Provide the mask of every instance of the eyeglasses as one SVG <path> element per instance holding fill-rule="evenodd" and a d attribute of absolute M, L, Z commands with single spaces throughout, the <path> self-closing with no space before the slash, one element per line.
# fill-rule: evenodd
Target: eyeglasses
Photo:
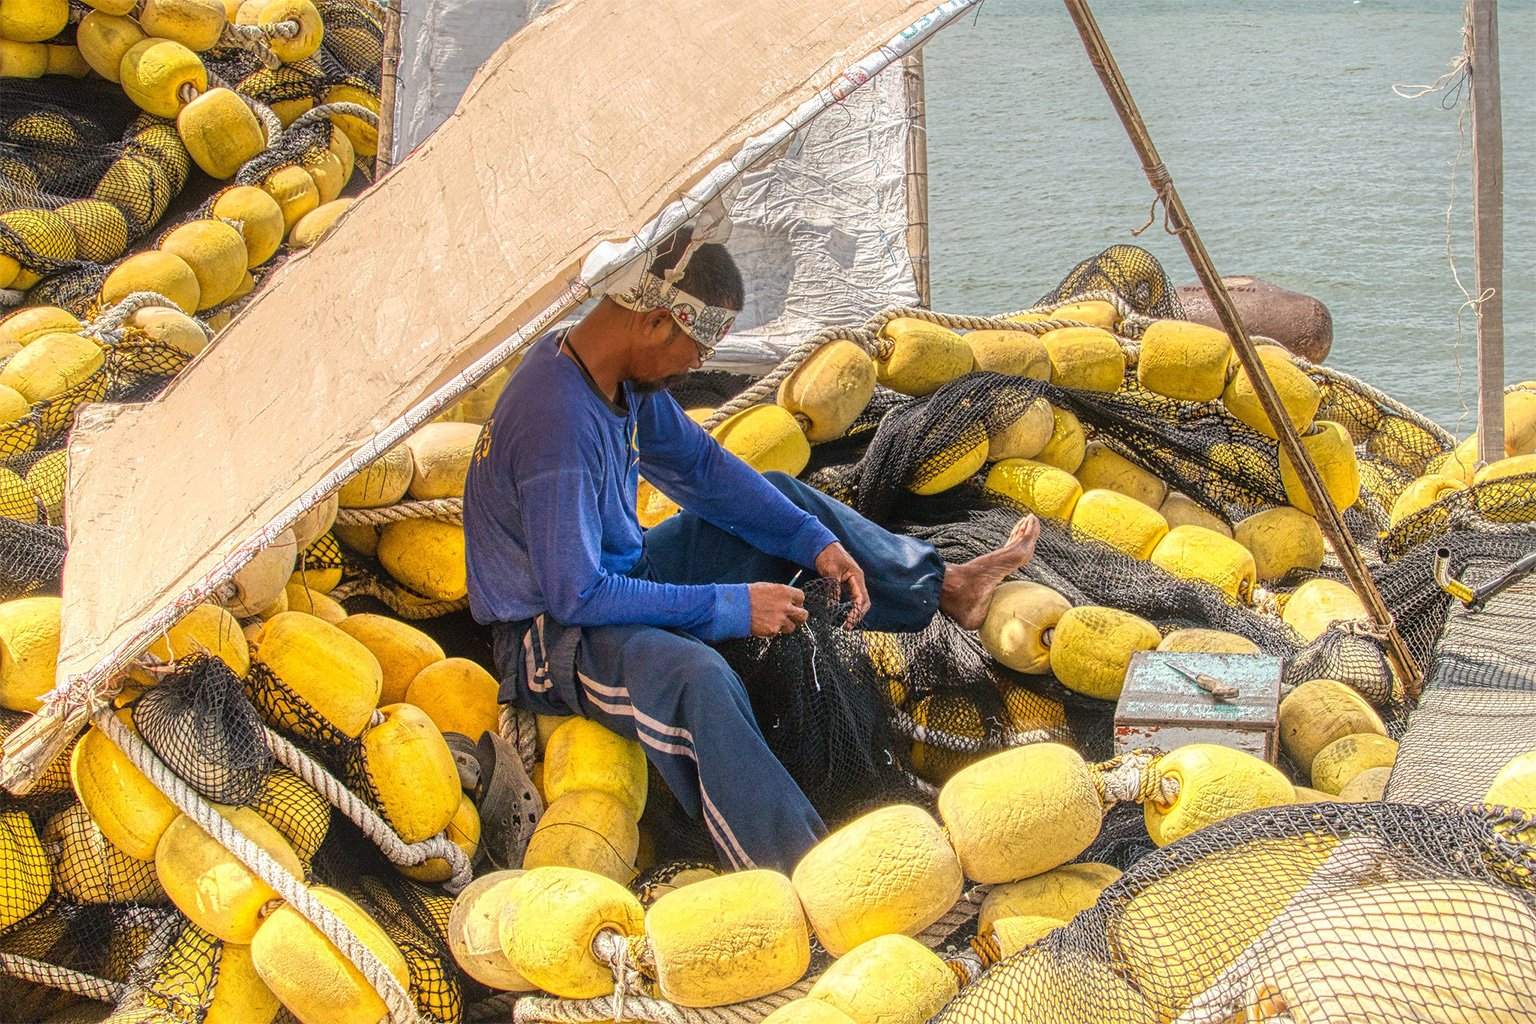
<path fill-rule="evenodd" d="M 716 348 L 705 344 L 699 341 L 687 330 L 674 313 L 673 318 L 675 330 L 682 334 L 693 343 L 698 353 L 701 362 L 707 362 L 716 356 Z"/>

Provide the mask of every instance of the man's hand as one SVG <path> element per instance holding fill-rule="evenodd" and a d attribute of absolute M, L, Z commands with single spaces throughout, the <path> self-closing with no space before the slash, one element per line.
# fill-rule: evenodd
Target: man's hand
<path fill-rule="evenodd" d="M 781 584 L 759 583 L 748 584 L 751 625 L 751 635 L 758 637 L 769 637 L 791 633 L 807 620 L 809 614 L 804 607 L 804 592 L 797 588 Z"/>
<path fill-rule="evenodd" d="M 851 629 L 858 625 L 870 608 L 871 604 L 863 571 L 840 543 L 834 542 L 822 550 L 816 558 L 815 568 L 819 575 L 833 582 L 833 601 L 840 599 L 844 585 L 848 588 L 852 608 L 844 623 L 844 629 Z"/>

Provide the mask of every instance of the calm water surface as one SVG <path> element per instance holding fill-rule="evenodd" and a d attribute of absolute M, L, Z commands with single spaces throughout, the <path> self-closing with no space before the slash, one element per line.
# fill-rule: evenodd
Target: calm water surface
<path fill-rule="evenodd" d="M 1472 427 L 1476 397 L 1475 328 L 1469 312 L 1457 344 L 1457 313 L 1464 300 L 1447 264 L 1446 226 L 1461 109 L 1442 94 L 1409 101 L 1394 94 L 1392 85 L 1433 83 L 1461 49 L 1462 4 L 1450 0 L 1279 0 L 1263 3 L 1214 3 L 1204 0 L 1098 0 L 1093 9 L 1196 225 L 1222 274 L 1259 276 L 1326 301 L 1336 324 L 1331 364 L 1360 375 L 1463 437 Z M 943 32 L 926 48 L 933 304 L 949 311 L 995 312 L 1028 304 L 1050 289 L 1073 263 L 1116 242 L 1138 242 L 1158 256 L 1178 284 L 1195 280 L 1179 244 L 1158 227 L 1133 240 L 1131 231 L 1145 221 L 1151 194 L 1123 130 L 1096 80 L 1063 6 L 1053 0 L 990 0 L 976 16 Z M 1536 0 L 1499 3 L 1505 140 L 1506 360 L 1508 381 L 1536 378 L 1536 12 Z M 1466 290 L 1473 291 L 1469 112 L 1466 147 L 1457 176 L 1452 247 Z"/>

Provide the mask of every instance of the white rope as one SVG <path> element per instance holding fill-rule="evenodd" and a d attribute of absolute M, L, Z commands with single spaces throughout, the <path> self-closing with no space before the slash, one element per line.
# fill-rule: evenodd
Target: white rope
<path fill-rule="evenodd" d="M 1142 803 L 1149 793 L 1148 786 L 1156 771 L 1156 764 L 1160 755 L 1147 751 L 1137 750 L 1090 767 L 1092 775 L 1105 810 L 1119 803 Z M 1169 779 L 1175 786 L 1168 800 L 1177 795 L 1177 783 Z"/>
<path fill-rule="evenodd" d="M 525 771 L 531 779 L 538 758 L 537 743 L 537 717 L 532 713 L 510 703 L 500 705 L 497 730 L 500 736 L 516 748 Z"/>
<path fill-rule="evenodd" d="M 167 308 L 181 313 L 181 309 L 175 302 L 163 295 L 150 291 L 138 291 L 130 294 L 100 314 L 82 329 L 81 334 L 109 342 L 121 341 L 123 324 L 139 310 L 147 308 Z M 199 326 L 208 341 L 213 339 L 213 332 L 203 321 L 195 317 L 189 317 Z"/>
<path fill-rule="evenodd" d="M 291 123 L 288 130 L 291 131 L 334 115 L 343 115 L 357 118 L 374 127 L 378 125 L 378 115 L 370 109 L 358 103 L 347 101 L 336 101 L 315 106 L 298 117 Z"/>
<path fill-rule="evenodd" d="M 358 826 L 370 840 L 392 863 L 403 866 L 415 866 L 438 857 L 448 862 L 453 875 L 443 888 L 454 895 L 468 884 L 472 877 L 471 865 L 463 850 L 443 834 L 412 844 L 406 844 L 381 816 L 309 756 L 270 728 L 264 727 L 265 744 L 274 756 Z"/>
<path fill-rule="evenodd" d="M 354 964 L 386 1004 L 391 1024 L 420 1024 L 420 1018 L 409 994 L 372 951 L 324 904 L 309 891 L 308 887 L 229 822 L 194 789 L 162 763 L 142 740 L 125 727 L 108 708 L 94 714 L 93 722 L 163 794 L 246 867 L 263 880 L 319 930 L 323 936 Z"/>
<path fill-rule="evenodd" d="M 0 972 L 22 980 L 56 989 L 102 1002 L 116 1004 L 129 992 L 129 986 L 28 957 L 0 952 Z"/>
<path fill-rule="evenodd" d="M 222 48 L 237 48 L 246 50 L 256 56 L 268 70 L 275 70 L 283 66 L 284 62 L 271 49 L 268 40 L 272 38 L 292 39 L 302 31 L 302 26 L 296 21 L 288 20 L 267 25 L 239 25 L 226 22 L 217 45 Z"/>
<path fill-rule="evenodd" d="M 418 501 L 403 501 L 393 505 L 374 508 L 337 508 L 336 525 L 349 526 L 380 526 L 411 519 L 426 518 L 462 525 L 463 498 L 442 498 Z"/>

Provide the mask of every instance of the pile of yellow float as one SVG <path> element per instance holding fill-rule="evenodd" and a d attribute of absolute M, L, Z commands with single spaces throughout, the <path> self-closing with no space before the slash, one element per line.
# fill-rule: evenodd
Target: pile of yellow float
<path fill-rule="evenodd" d="M 51 209 L 22 206 L 0 213 L 0 222 L 18 235 L 24 248 L 49 262 L 85 259 L 109 265 L 163 216 L 172 198 L 184 188 L 192 162 L 215 180 L 226 181 L 277 141 L 274 135 L 316 106 L 314 97 L 278 100 L 268 109 L 259 99 L 278 82 L 310 84 L 323 103 L 352 103 L 378 113 L 378 96 L 353 81 L 326 86 L 316 57 L 326 30 L 319 12 L 309 0 L 93 0 L 70 45 L 48 42 L 65 28 L 69 8 L 65 0 L 11 0 L 0 13 L 0 77 L 29 78 L 51 73 L 99 77 L 118 85 L 143 112 L 123 137 L 122 155 L 105 171 L 90 196 Z M 258 186 L 237 186 L 218 195 L 209 217 L 184 224 L 160 239 L 153 250 L 135 255 L 113 267 L 100 296 L 108 306 L 136 290 L 160 293 L 191 314 L 239 300 L 255 286 L 249 271 L 271 259 L 285 239 L 294 250 L 314 245 L 351 201 L 337 198 L 352 176 L 355 158 L 375 155 L 377 129 L 358 115 L 333 113 L 329 144 L 267 171 Z M 232 87 L 211 84 L 203 54 L 252 45 L 278 66 L 262 69 Z M 0 256 L 0 288 L 29 289 L 50 268 Z M 5 163 L 18 199 L 47 191 L 47 183 L 20 161 Z M 40 112 L 36 132 L 60 143 L 75 134 L 65 118 Z"/>
<path fill-rule="evenodd" d="M 441 647 L 414 627 L 385 616 L 347 614 L 296 578 L 286 586 L 294 607 L 312 608 L 239 621 L 231 611 L 213 604 L 198 606 L 150 648 L 148 661 L 131 670 L 118 697 L 120 721 L 132 728 L 132 707 L 161 677 L 147 666 L 209 652 L 245 682 L 247 695 L 269 725 L 343 758 L 342 778 L 408 845 L 443 834 L 473 858 L 481 835 L 475 804 L 464 792 L 444 732 L 475 736 L 498 727 L 497 682 L 474 661 L 445 657 Z M 363 998 L 361 975 L 270 888 L 174 806 L 101 730 L 92 725 L 49 771 L 30 797 L 51 806 L 74 794 L 38 828 L 20 805 L 0 810 L 0 868 L 34 883 L 0 910 L 0 939 L 44 906 L 51 893 L 71 904 L 170 904 L 192 922 L 185 941 L 221 945 L 224 968 L 208 980 L 210 999 L 231 1001 L 243 1020 L 270 1022 L 283 1001 L 308 1021 L 378 1018 L 331 1016 L 335 1007 Z M 304 878 L 331 822 L 331 807 L 320 793 L 287 769 L 278 768 L 249 807 L 218 807 L 219 813 L 297 878 Z M 33 712 L 54 681 L 61 606 L 58 598 L 38 597 L 0 603 L 0 708 Z M 363 909 L 341 893 L 316 884 L 313 891 L 407 982 L 404 961 Z M 447 860 L 433 859 L 398 869 L 408 878 L 437 884 L 451 877 Z M 171 955 L 161 973 L 176 969 Z"/>
<path fill-rule="evenodd" d="M 1478 437 L 1475 432 L 1451 450 L 1436 456 L 1424 468 L 1424 472 L 1405 487 L 1390 510 L 1390 524 L 1394 526 L 1453 494 L 1474 486 L 1482 486 L 1500 508 L 1500 518 L 1505 522 L 1536 522 L 1536 502 L 1528 500 L 1531 484 L 1522 489 L 1513 484 L 1497 485 L 1496 481 L 1536 473 L 1536 381 L 1525 381 L 1504 395 L 1504 457 L 1481 465 Z M 1509 492 L 1501 497 L 1500 490 Z"/>
<path fill-rule="evenodd" d="M 54 450 L 34 459 L 27 453 L 52 447 L 50 443 L 67 430 L 78 407 L 106 396 L 116 370 L 129 373 L 144 362 L 163 375 L 173 372 L 208 344 L 209 332 L 194 319 L 174 309 L 149 305 L 135 310 L 109 335 L 65 310 L 50 306 L 23 307 L 0 320 L 0 454 L 15 468 L 0 468 L 0 515 L 30 523 L 61 522 L 64 496 L 64 450 Z"/>

